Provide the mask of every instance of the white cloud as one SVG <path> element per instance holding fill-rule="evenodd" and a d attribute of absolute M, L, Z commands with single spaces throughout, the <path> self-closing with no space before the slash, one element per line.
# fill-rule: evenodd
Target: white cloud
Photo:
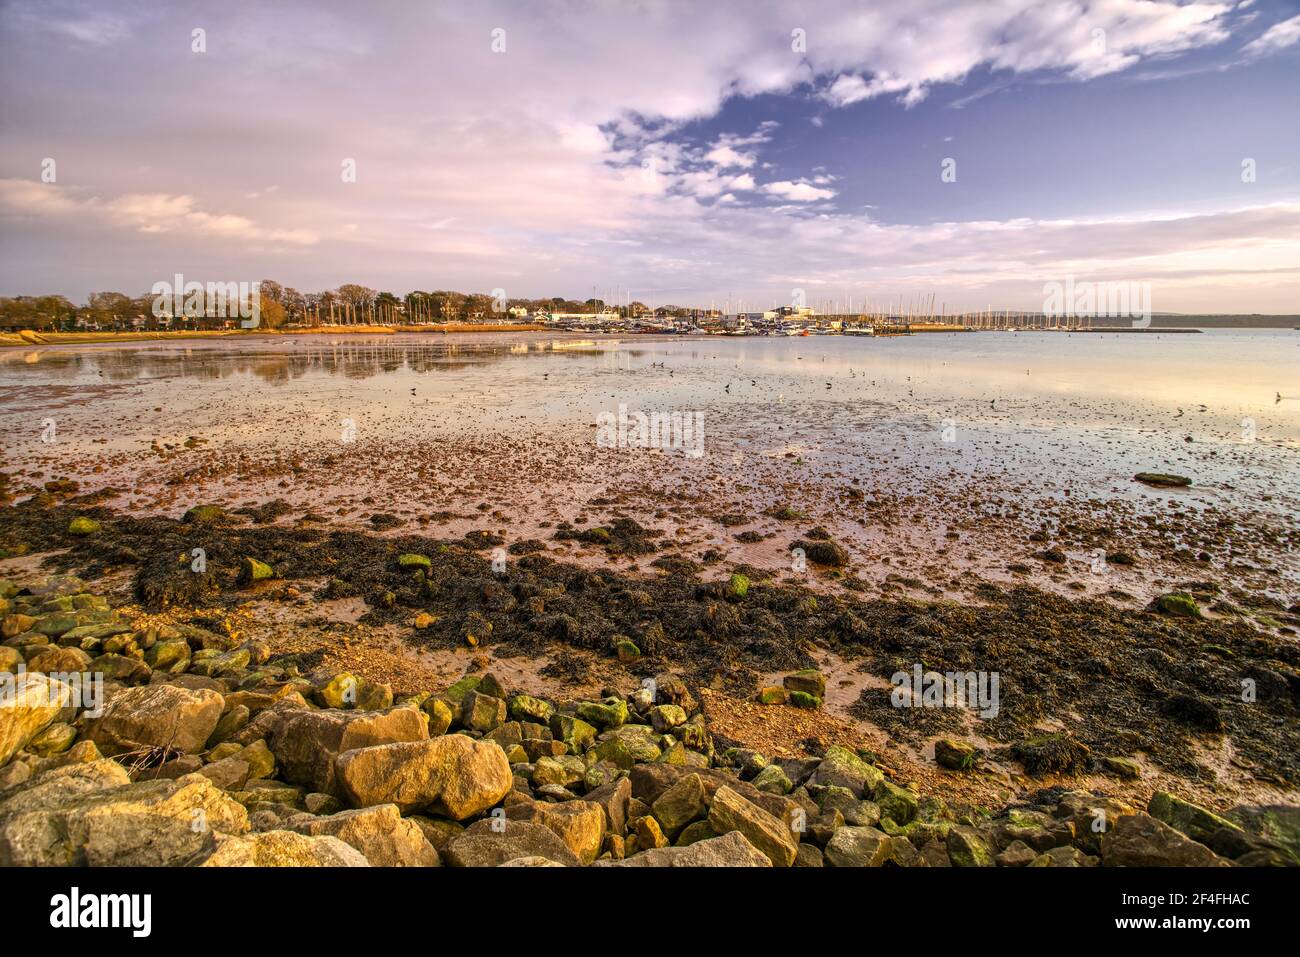
<path fill-rule="evenodd" d="M 1291 47 L 1300 41 L 1300 14 L 1287 20 L 1274 24 L 1259 37 L 1243 47 L 1243 53 L 1251 57 L 1264 56 Z"/>
<path fill-rule="evenodd" d="M 786 181 L 778 181 L 764 185 L 763 191 L 790 201 L 801 202 L 808 202 L 833 198 L 837 193 L 833 190 L 813 186 L 809 183 Z"/>
<path fill-rule="evenodd" d="M 0 6 L 0 69 L 9 85 L 22 77 L 23 113 L 0 126 L 0 156 L 43 156 L 60 143 L 60 171 L 94 178 L 78 191 L 21 180 L 0 181 L 0 210 L 24 218 L 24 242 L 7 244 L 0 284 L 21 287 L 37 269 L 62 286 L 69 261 L 94 261 L 128 288 L 137 264 L 168 256 L 221 264 L 227 274 L 266 274 L 308 289 L 356 279 L 378 287 L 512 288 L 524 294 L 572 294 L 590 286 L 592 275 L 663 278 L 685 289 L 741 289 L 787 270 L 819 282 L 984 281 L 983 268 L 1018 276 L 1028 262 L 1051 269 L 1073 256 L 1109 255 L 1118 264 L 1152 262 L 1188 241 L 1194 222 L 1158 223 L 1136 216 L 1121 226 L 1010 221 L 893 228 L 829 206 L 847 164 L 818 172 L 790 166 L 799 153 L 787 151 L 772 173 L 774 123 L 685 144 L 692 121 L 714 119 L 731 96 L 807 92 L 816 113 L 882 96 L 907 105 L 978 70 L 1024 74 L 1039 71 L 1079 80 L 1222 40 L 1233 24 L 1228 3 L 1130 0 L 1007 0 L 986 4 L 940 0 L 755 1 L 745 4 L 589 4 L 580 11 L 555 3 L 410 4 L 366 12 L 286 1 L 254 12 L 213 7 L 204 16 L 210 39 L 221 37 L 220 58 L 197 68 L 187 43 L 192 15 L 166 6 L 128 19 L 127 36 L 102 51 L 58 27 L 13 32 L 15 6 Z M 1215 215 L 1233 241 L 1250 245 L 1273 228 L 1289 233 L 1293 211 Z M 509 28 L 508 53 L 492 54 L 487 23 Z M 789 51 L 787 23 L 807 29 L 807 55 Z M 358 183 L 339 183 L 341 157 L 358 158 Z M 321 83 L 322 73 L 365 78 L 365 83 Z M 1037 255 L 1039 241 L 1055 248 L 1053 261 Z M 789 135 L 815 134 L 801 123 Z"/>

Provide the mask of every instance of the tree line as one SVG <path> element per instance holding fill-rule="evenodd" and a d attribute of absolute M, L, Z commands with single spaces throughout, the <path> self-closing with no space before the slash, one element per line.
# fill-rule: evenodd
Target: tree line
<path fill-rule="evenodd" d="M 639 301 L 612 306 L 597 298 L 578 300 L 557 297 L 536 299 L 500 298 L 484 293 L 465 293 L 447 290 L 413 291 L 401 296 L 350 282 L 332 290 L 305 293 L 272 280 L 262 280 L 259 287 L 261 326 L 274 329 L 286 325 L 333 325 L 464 322 L 500 322 L 545 313 L 591 314 L 610 311 L 626 318 L 652 314 L 687 317 L 693 311 L 686 307 L 668 306 L 653 310 Z M 156 309 L 160 297 L 152 293 L 135 296 L 110 291 L 91 293 L 80 306 L 62 295 L 0 297 L 0 329 L 30 329 L 41 331 L 191 329 L 220 328 L 237 324 L 224 316 L 173 316 L 171 308 Z"/>

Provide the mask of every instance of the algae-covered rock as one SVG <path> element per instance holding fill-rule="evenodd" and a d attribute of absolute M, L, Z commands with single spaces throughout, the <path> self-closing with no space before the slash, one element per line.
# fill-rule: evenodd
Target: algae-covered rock
<path fill-rule="evenodd" d="M 241 586 L 247 586 L 257 582 L 274 578 L 274 570 L 270 565 L 250 556 L 245 556 L 241 561 L 238 582 Z"/>
<path fill-rule="evenodd" d="M 874 827 L 845 826 L 837 828 L 825 848 L 824 857 L 825 865 L 833 867 L 880 867 L 893 856 L 893 839 Z"/>
<path fill-rule="evenodd" d="M 1158 612 L 1175 617 L 1202 618 L 1202 613 L 1196 601 L 1190 594 L 1183 592 L 1173 592 L 1157 597 L 1152 604 L 1152 609 Z"/>
<path fill-rule="evenodd" d="M 87 536 L 95 534 L 101 530 L 101 524 L 97 521 L 84 516 L 80 516 L 71 520 L 67 529 L 68 533 L 75 536 Z"/>
<path fill-rule="evenodd" d="M 1134 480 L 1146 484 L 1158 487 L 1186 487 L 1192 485 L 1192 480 L 1187 477 L 1170 473 L 1146 472 L 1140 472 L 1134 475 Z"/>
<path fill-rule="evenodd" d="M 865 792 L 870 795 L 879 783 L 884 780 L 884 774 L 877 768 L 863 760 L 853 752 L 840 746 L 833 746 L 827 749 L 821 762 L 810 778 L 809 785 L 833 785 L 847 788 L 857 797 L 861 798 Z"/>
<path fill-rule="evenodd" d="M 935 742 L 935 759 L 940 766 L 951 770 L 964 771 L 973 769 L 978 751 L 975 745 L 963 741 L 951 739 L 940 739 Z"/>
<path fill-rule="evenodd" d="M 820 699 L 825 697 L 826 680 L 824 675 L 816 669 L 806 669 L 787 675 L 783 679 L 783 687 L 790 692 L 801 692 Z"/>
<path fill-rule="evenodd" d="M 400 569 L 408 571 L 418 569 L 427 570 L 431 569 L 431 561 L 429 557 L 422 554 L 414 553 L 403 553 L 398 556 L 397 562 Z"/>

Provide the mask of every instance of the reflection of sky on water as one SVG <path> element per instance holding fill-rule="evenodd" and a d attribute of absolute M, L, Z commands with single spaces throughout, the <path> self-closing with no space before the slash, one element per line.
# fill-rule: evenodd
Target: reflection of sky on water
<path fill-rule="evenodd" d="M 62 438 L 100 450 L 133 448 L 200 435 L 215 445 L 253 439 L 291 445 L 335 438 L 344 416 L 399 440 L 467 428 L 526 436 L 533 430 L 584 440 L 601 411 L 703 409 L 714 446 L 835 458 L 884 468 L 891 462 L 965 471 L 989 464 L 1057 476 L 1063 469 L 1112 471 L 1185 456 L 1184 437 L 1191 435 L 1200 454 L 1211 444 L 1223 454 L 1197 459 L 1198 473 L 1231 482 L 1236 471 L 1255 469 L 1244 485 L 1294 487 L 1300 434 L 1300 333 L 1284 330 L 1213 331 L 1201 334 L 955 334 L 874 339 L 845 337 L 567 339 L 533 335 L 505 336 L 290 337 L 0 351 L 0 425 L 13 436 L 38 431 L 44 413 L 56 415 Z M 979 435 L 990 442 L 945 445 L 934 440 L 943 420 L 952 419 L 960 436 Z M 1259 443 L 1242 443 L 1242 419 L 1252 419 Z"/>

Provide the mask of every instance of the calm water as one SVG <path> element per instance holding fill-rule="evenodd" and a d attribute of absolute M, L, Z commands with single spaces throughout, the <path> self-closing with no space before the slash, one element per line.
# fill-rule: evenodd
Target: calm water
<path fill-rule="evenodd" d="M 80 454 L 143 449 L 200 435 L 215 449 L 257 442 L 297 448 L 338 441 L 342 422 L 351 421 L 362 436 L 425 438 L 451 433 L 589 440 L 597 414 L 618 409 L 702 411 L 709 454 L 786 456 L 833 461 L 906 484 L 916 473 L 1011 474 L 1042 486 L 1116 492 L 1135 469 L 1156 468 L 1193 474 L 1208 496 L 1254 499 L 1261 507 L 1295 514 L 1300 483 L 1300 333 L 1287 330 L 1215 330 L 1197 334 L 979 333 L 883 338 L 591 338 L 518 335 L 299 337 L 10 349 L 0 352 L 0 425 L 9 466 L 50 466 L 52 453 L 74 467 Z M 54 422 L 56 446 L 40 440 Z"/>

